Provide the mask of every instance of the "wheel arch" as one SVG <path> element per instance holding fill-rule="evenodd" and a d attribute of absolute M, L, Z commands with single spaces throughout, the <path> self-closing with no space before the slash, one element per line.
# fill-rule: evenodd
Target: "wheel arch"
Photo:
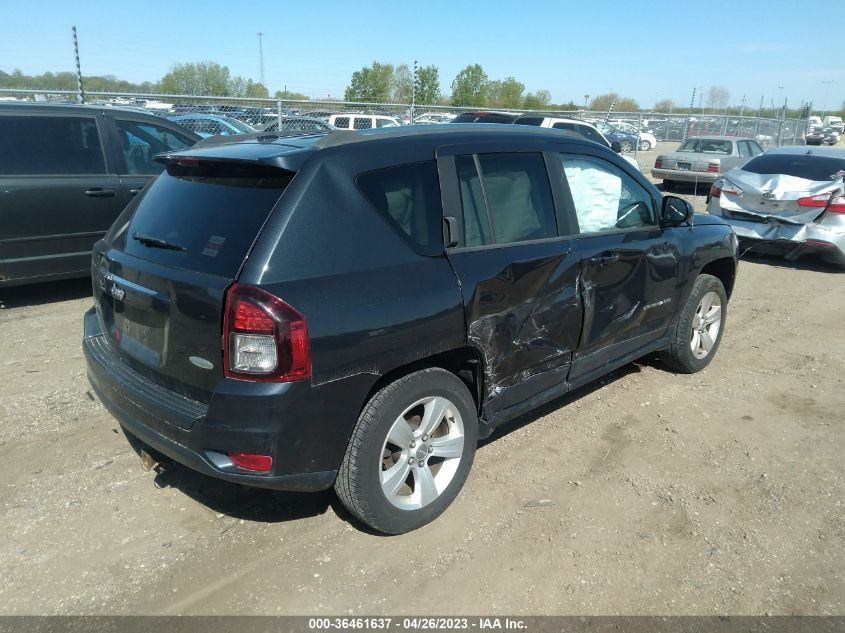
<path fill-rule="evenodd" d="M 734 259 L 730 257 L 726 257 L 711 261 L 704 265 L 699 272 L 699 274 L 706 274 L 714 276 L 721 281 L 725 289 L 726 295 L 730 299 L 734 286 L 736 275 L 736 263 Z"/>
<path fill-rule="evenodd" d="M 483 385 L 484 375 L 483 358 L 479 350 L 470 346 L 465 346 L 443 352 L 408 363 L 394 368 L 381 375 L 370 388 L 361 406 L 362 410 L 374 395 L 385 386 L 407 375 L 427 368 L 438 367 L 452 373 L 460 379 L 468 388 L 476 406 L 476 411 L 480 414 L 483 397 Z"/>

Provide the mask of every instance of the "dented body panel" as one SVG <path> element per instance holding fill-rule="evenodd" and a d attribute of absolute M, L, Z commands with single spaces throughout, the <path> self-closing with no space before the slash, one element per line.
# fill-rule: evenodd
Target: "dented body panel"
<path fill-rule="evenodd" d="M 450 254 L 450 260 L 462 287 L 468 343 L 479 350 L 484 362 L 483 405 L 496 401 L 491 411 L 496 411 L 528 398 L 549 385 L 566 379 L 572 355 L 579 343 L 583 309 L 579 288 L 580 255 L 572 240 L 560 239 L 539 244 L 513 245 L 499 248 L 475 249 Z"/>

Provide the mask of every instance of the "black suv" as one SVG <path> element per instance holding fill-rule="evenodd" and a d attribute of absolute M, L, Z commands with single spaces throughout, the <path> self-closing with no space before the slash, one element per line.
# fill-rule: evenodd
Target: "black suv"
<path fill-rule="evenodd" d="M 0 286 L 14 285 L 89 275 L 92 245 L 102 237 L 125 206 L 142 187 L 164 167 L 153 160 L 153 154 L 181 149 L 192 146 L 201 137 L 175 124 L 139 110 L 104 106 L 0 103 L 0 250 Z"/>
<path fill-rule="evenodd" d="M 193 149 L 164 156 L 166 171 L 127 208 L 95 249 L 92 268 L 95 307 L 85 314 L 83 343 L 92 387 L 127 432 L 160 453 L 208 475 L 252 486 L 309 492 L 334 487 L 343 503 L 363 522 L 385 533 L 403 533 L 434 519 L 455 499 L 469 472 L 478 441 L 501 424 L 657 349 L 668 366 L 684 373 L 704 368 L 718 349 L 736 269 L 736 238 L 720 219 L 694 215 L 686 201 L 662 194 L 615 153 L 594 143 L 549 130 L 518 126 L 451 125 L 318 133 L 284 137 L 253 135 L 201 141 Z"/>

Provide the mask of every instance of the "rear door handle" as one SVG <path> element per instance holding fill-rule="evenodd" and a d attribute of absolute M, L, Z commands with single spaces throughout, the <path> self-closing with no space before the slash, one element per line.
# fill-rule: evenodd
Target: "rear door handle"
<path fill-rule="evenodd" d="M 85 190 L 84 193 L 86 196 L 93 197 L 114 197 L 116 194 L 116 190 L 112 189 L 92 188 L 94 189 Z"/>
<path fill-rule="evenodd" d="M 588 260 L 591 263 L 600 265 L 604 265 L 615 262 L 619 260 L 619 253 L 611 253 L 593 257 Z"/>
<path fill-rule="evenodd" d="M 130 189 L 129 192 L 132 196 L 136 195 L 142 190 L 139 188 L 135 188 L 137 189 Z"/>

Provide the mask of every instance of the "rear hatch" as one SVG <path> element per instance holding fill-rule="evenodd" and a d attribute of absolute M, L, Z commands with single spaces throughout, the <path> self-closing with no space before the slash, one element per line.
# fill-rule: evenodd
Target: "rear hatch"
<path fill-rule="evenodd" d="M 806 224 L 822 218 L 832 195 L 842 195 L 845 170 L 845 159 L 807 154 L 775 154 L 757 156 L 741 169 L 731 170 L 725 177 L 725 183 L 721 186 L 720 205 L 724 214 L 731 217 L 755 221 L 777 221 L 795 224 Z"/>
<path fill-rule="evenodd" d="M 295 172 L 252 162 L 232 162 L 184 157 L 170 159 L 165 171 L 123 213 L 95 251 L 92 267 L 95 303 L 100 322 L 114 352 L 142 375 L 179 393 L 202 402 L 208 402 L 215 385 L 223 377 L 221 340 L 223 306 L 226 289 L 235 279 L 269 215 L 293 177 Z"/>

